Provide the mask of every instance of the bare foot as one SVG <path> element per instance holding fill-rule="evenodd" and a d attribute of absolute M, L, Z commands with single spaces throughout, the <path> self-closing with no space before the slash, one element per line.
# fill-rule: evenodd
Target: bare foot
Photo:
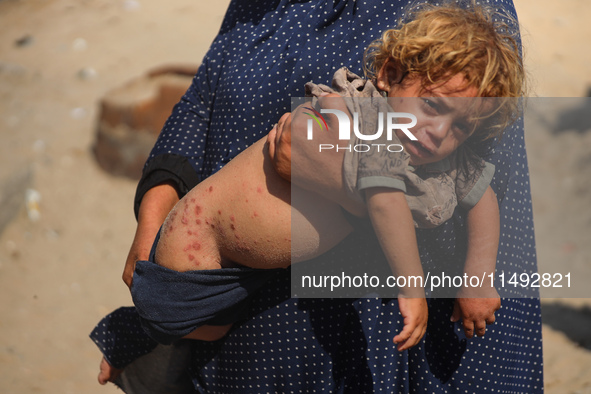
<path fill-rule="evenodd" d="M 98 377 L 98 381 L 101 385 L 105 385 L 107 382 L 115 380 L 123 371 L 123 369 L 119 369 L 115 368 L 109 364 L 105 358 L 103 357 L 100 364 L 100 371 Z"/>

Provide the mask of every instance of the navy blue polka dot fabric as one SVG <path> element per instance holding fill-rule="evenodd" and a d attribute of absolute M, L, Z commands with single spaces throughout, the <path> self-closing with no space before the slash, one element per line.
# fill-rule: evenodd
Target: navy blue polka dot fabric
<path fill-rule="evenodd" d="M 431 299 L 427 334 L 419 345 L 402 353 L 397 352 L 391 340 L 401 329 L 402 323 L 396 299 L 291 299 L 289 271 L 272 279 L 252 300 L 249 319 L 236 325 L 226 338 L 215 343 L 194 342 L 191 371 L 196 389 L 201 392 L 224 393 L 306 392 L 369 393 L 421 392 L 462 393 L 488 392 L 505 393 L 534 393 L 543 391 L 541 327 L 539 300 L 518 297 L 504 298 L 495 323 L 483 338 L 466 339 L 459 323 L 450 323 L 453 299 Z M 334 72 L 343 65 L 362 76 L 361 58 L 365 47 L 384 30 L 396 24 L 408 2 L 392 0 L 270 1 L 241 0 L 232 2 L 221 29 L 190 88 L 169 119 L 153 150 L 149 163 L 168 155 L 184 156 L 201 178 L 211 175 L 248 146 L 267 133 L 282 114 L 290 110 L 290 96 L 302 96 L 305 82 L 329 83 Z M 529 181 L 522 127 L 514 127 L 487 159 L 498 167 L 493 186 L 500 202 L 502 231 L 498 268 L 510 267 L 529 272 L 536 270 L 536 261 Z M 443 260 L 452 260 L 462 265 L 465 246 L 464 218 L 458 209 L 453 219 L 435 229 L 418 231 L 422 263 L 430 267 Z M 356 252 L 345 247 L 331 251 L 335 261 Z M 511 0 L 490 0 L 514 13 Z M 98 342 L 109 341 L 104 335 Z"/>
<path fill-rule="evenodd" d="M 90 335 L 91 338 L 106 357 L 109 363 L 116 368 L 123 368 L 134 360 L 152 350 L 157 346 L 156 342 L 146 335 L 141 325 L 134 307 L 122 307 L 103 318 L 101 321 L 94 329 Z"/>

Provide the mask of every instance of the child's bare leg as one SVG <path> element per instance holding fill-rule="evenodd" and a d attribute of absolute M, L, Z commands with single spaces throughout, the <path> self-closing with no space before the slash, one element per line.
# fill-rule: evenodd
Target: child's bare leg
<path fill-rule="evenodd" d="M 238 264 L 254 268 L 271 268 L 286 267 L 292 263 L 292 226 L 301 234 L 306 234 L 306 242 L 312 250 L 298 251 L 299 260 L 313 257 L 328 250 L 345 237 L 350 231 L 340 209 L 336 204 L 308 191 L 294 188 L 294 210 L 292 211 L 292 185 L 275 172 L 268 157 L 264 137 L 235 158 L 221 170 L 192 189 L 174 208 L 164 223 L 159 243 L 156 250 L 156 262 L 165 267 L 179 271 L 214 269 Z"/>
<path fill-rule="evenodd" d="M 255 268 L 270 268 L 285 267 L 290 264 L 291 242 L 291 193 L 290 184 L 275 173 L 265 156 L 265 141 L 261 140 L 239 155 L 218 172 L 195 187 L 178 203 L 164 222 L 160 240 L 156 250 L 156 262 L 165 267 L 179 271 L 214 269 L 229 266 L 233 262 Z"/>
<path fill-rule="evenodd" d="M 337 205 L 310 192 L 302 190 L 295 194 L 297 209 L 292 212 L 291 201 L 291 185 L 274 171 L 268 158 L 265 139 L 261 139 L 230 162 L 221 170 L 195 187 L 173 209 L 164 223 L 156 250 L 155 261 L 162 266 L 178 271 L 214 269 L 239 265 L 255 268 L 276 268 L 289 266 L 292 261 L 292 224 L 297 234 L 306 234 L 297 238 L 296 249 L 297 260 L 302 260 L 313 257 L 330 249 L 350 232 L 350 228 Z M 206 340 L 215 340 L 224 336 L 232 325 L 224 326 L 202 326 L 186 338 Z"/>

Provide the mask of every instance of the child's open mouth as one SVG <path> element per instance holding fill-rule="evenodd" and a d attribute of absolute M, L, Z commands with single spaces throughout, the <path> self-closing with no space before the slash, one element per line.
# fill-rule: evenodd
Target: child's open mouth
<path fill-rule="evenodd" d="M 417 155 L 418 156 L 422 158 L 427 158 L 432 156 L 433 152 L 425 147 L 420 142 L 416 141 L 411 141 L 411 144 L 415 151 Z"/>

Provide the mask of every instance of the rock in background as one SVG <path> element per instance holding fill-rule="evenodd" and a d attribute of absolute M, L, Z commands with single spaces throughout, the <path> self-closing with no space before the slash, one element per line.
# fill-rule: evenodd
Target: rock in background
<path fill-rule="evenodd" d="M 143 166 L 166 120 L 170 114 L 174 106 L 180 99 L 190 85 L 192 78 L 197 70 L 197 66 L 163 66 L 108 92 L 100 101 L 100 109 L 97 121 L 96 140 L 93 149 L 94 154 L 101 168 L 114 175 L 120 175 L 135 179 L 140 179 Z"/>

